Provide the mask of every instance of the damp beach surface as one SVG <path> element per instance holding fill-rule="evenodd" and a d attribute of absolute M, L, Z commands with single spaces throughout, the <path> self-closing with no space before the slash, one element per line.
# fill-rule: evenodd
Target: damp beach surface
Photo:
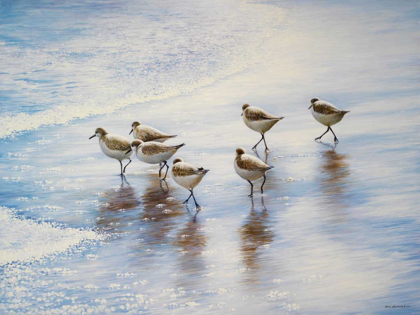
<path fill-rule="evenodd" d="M 419 180 L 418 23 L 418 7 L 412 2 L 290 2 L 267 1 L 247 3 L 233 1 L 195 5 L 168 1 L 159 5 L 128 1 L 121 4 L 95 2 L 51 5 L 42 2 L 34 6 L 26 2 L 4 6 L 0 40 L 2 100 L 0 154 L 0 311 L 5 314 L 230 314 L 417 314 L 420 310 L 418 297 L 419 269 Z M 88 140 L 98 126 L 130 139 L 131 123 L 136 120 L 177 136 L 167 144 L 186 144 L 175 157 L 210 170 L 194 193 L 203 209 L 193 221 L 194 207 L 181 205 L 190 192 L 176 185 L 169 175 L 166 184 L 158 181 L 158 167 L 140 163 L 134 156 L 125 178 L 119 176 L 119 163 L 106 157 L 100 150 L 97 138 Z M 259 157 L 275 168 L 268 172 L 263 196 L 259 192 L 260 181 L 255 182 L 254 199 L 249 198 L 249 184 L 235 173 L 233 165 L 236 147 L 244 147 L 248 152 L 261 136 L 246 127 L 241 119 L 241 107 L 244 103 L 259 106 L 276 115 L 285 117 L 265 135 L 271 153 L 266 156 L 260 143 Z M 314 120 L 308 109 L 312 97 L 325 99 L 350 112 L 333 129 L 341 143 L 334 146 L 331 132 L 324 136 L 322 144 L 313 140 L 327 129 Z"/>

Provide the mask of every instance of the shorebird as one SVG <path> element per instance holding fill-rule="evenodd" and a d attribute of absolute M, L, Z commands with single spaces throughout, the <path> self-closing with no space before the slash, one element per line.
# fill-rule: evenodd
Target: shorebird
<path fill-rule="evenodd" d="M 157 142 L 164 142 L 169 139 L 172 138 L 176 137 L 176 135 L 169 135 L 165 133 L 164 133 L 157 129 L 146 125 L 141 125 L 140 122 L 136 121 L 132 123 L 132 128 L 129 134 L 133 133 L 134 138 L 146 142 L 152 141 Z"/>
<path fill-rule="evenodd" d="M 178 149 L 185 145 L 185 144 L 178 145 L 174 146 L 170 146 L 162 143 L 154 142 L 144 142 L 141 140 L 134 140 L 131 144 L 131 146 L 127 152 L 128 153 L 133 150 L 131 147 L 135 148 L 135 152 L 138 159 L 143 162 L 150 164 L 159 164 L 163 163 L 159 170 L 159 178 L 161 175 L 161 171 L 165 166 L 167 167 L 165 175 L 163 180 L 165 180 L 169 167 L 166 162 L 176 153 Z"/>
<path fill-rule="evenodd" d="M 94 138 L 95 136 L 99 138 L 99 143 L 100 147 L 104 154 L 111 158 L 116 159 L 120 162 L 121 170 L 121 176 L 125 171 L 127 166 L 132 162 L 131 159 L 132 154 L 126 151 L 131 148 L 129 140 L 121 136 L 109 134 L 105 129 L 101 128 L 97 128 L 94 135 L 89 138 L 90 139 Z M 123 169 L 122 161 L 126 159 L 130 160 Z"/>
<path fill-rule="evenodd" d="M 245 149 L 241 148 L 236 149 L 236 157 L 234 162 L 234 166 L 236 171 L 238 175 L 249 182 L 251 186 L 251 194 L 248 196 L 253 197 L 253 185 L 251 181 L 257 180 L 262 177 L 265 177 L 261 187 L 261 193 L 263 193 L 263 187 L 265 183 L 266 179 L 266 172 L 274 167 L 268 165 L 256 157 L 245 153 Z"/>
<path fill-rule="evenodd" d="M 341 121 L 345 114 L 346 114 L 350 111 L 341 110 L 332 104 L 326 101 L 321 100 L 318 98 L 313 98 L 311 101 L 311 105 L 308 109 L 312 109 L 311 111 L 314 118 L 319 122 L 324 125 L 328 127 L 325 133 L 324 133 L 319 137 L 315 138 L 315 141 L 321 139 L 330 129 L 334 136 L 334 142 L 339 143 L 338 139 L 332 129 L 331 126 Z"/>
<path fill-rule="evenodd" d="M 195 203 L 196 209 L 200 210 L 202 208 L 198 204 L 193 193 L 193 189 L 198 185 L 209 170 L 205 169 L 202 167 L 198 167 L 188 163 L 185 163 L 182 158 L 176 158 L 173 162 L 172 172 L 172 176 L 176 183 L 190 191 L 190 196 L 182 204 L 188 203 L 189 199 L 193 197 Z"/>
<path fill-rule="evenodd" d="M 256 150 L 257 145 L 262 141 L 264 141 L 265 147 L 265 151 L 268 152 L 269 150 L 266 143 L 265 138 L 265 133 L 271 129 L 276 123 L 285 117 L 277 117 L 260 108 L 255 106 L 251 106 L 248 104 L 244 104 L 242 107 L 242 113 L 243 119 L 246 125 L 251 129 L 260 133 L 262 137 L 258 143 L 251 150 Z"/>

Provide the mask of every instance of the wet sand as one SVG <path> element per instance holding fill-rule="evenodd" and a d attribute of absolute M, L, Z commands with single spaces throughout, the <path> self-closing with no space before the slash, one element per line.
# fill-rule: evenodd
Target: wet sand
<path fill-rule="evenodd" d="M 377 8 L 373 5 L 364 8 L 335 5 L 331 7 L 303 4 L 299 7 L 288 5 L 290 21 L 279 34 L 259 48 L 265 58 L 245 71 L 184 96 L 134 105 L 108 115 L 85 119 L 67 125 L 41 129 L 2 141 L 1 186 L 0 205 L 14 209 L 25 217 L 64 224 L 71 228 L 91 228 L 107 237 L 99 242 L 78 248 L 74 253 L 28 265 L 23 262 L 2 267 L 1 303 L 5 313 L 33 312 L 41 314 L 48 310 L 91 312 L 95 313 L 206 314 L 253 314 L 260 312 L 271 314 L 394 314 L 395 310 L 384 306 L 411 306 L 397 311 L 403 314 L 416 314 L 420 307 L 417 297 L 419 274 L 418 262 L 419 140 L 418 73 L 412 69 L 418 53 L 416 24 L 403 5 L 397 12 L 404 23 L 390 13 L 395 9 L 391 4 L 378 18 L 366 19 Z M 179 136 L 167 143 L 187 143 L 176 156 L 210 170 L 196 190 L 196 199 L 204 208 L 193 221 L 194 207 L 180 205 L 189 194 L 169 177 L 163 188 L 157 176 L 157 167 L 142 164 L 135 157 L 124 180 L 119 175 L 119 163 L 104 157 L 96 140 L 87 140 L 100 125 L 110 132 L 127 136 L 135 119 Z M 268 173 L 264 196 L 260 196 L 258 180 L 253 199 L 249 198 L 249 185 L 236 175 L 233 166 L 236 148 L 242 146 L 249 152 L 260 136 L 246 127 L 240 116 L 243 102 L 260 106 L 277 115 L 286 116 L 266 136 L 271 153 L 266 157 L 260 145 L 259 156 L 275 168 Z M 325 135 L 321 144 L 312 140 L 326 130 L 315 121 L 308 110 L 310 99 L 315 96 L 329 100 L 341 108 L 352 111 L 333 129 L 341 142 L 334 147 L 332 134 Z"/>

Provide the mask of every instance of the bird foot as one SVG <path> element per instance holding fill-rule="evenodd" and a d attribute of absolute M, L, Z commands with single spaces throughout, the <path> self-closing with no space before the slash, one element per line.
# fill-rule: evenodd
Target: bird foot
<path fill-rule="evenodd" d="M 336 137 L 334 140 L 334 143 L 339 143 L 339 141 Z"/>

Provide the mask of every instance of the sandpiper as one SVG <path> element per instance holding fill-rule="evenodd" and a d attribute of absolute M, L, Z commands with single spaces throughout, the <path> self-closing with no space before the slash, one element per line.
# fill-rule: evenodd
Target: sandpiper
<path fill-rule="evenodd" d="M 242 113 L 243 119 L 246 125 L 251 129 L 260 133 L 262 137 L 258 143 L 251 150 L 255 150 L 258 144 L 262 141 L 264 141 L 265 147 L 266 152 L 269 152 L 265 139 L 265 133 L 271 129 L 276 123 L 285 117 L 277 117 L 258 107 L 249 105 L 250 104 L 244 104 L 242 107 Z"/>
<path fill-rule="evenodd" d="M 198 167 L 188 163 L 185 163 L 182 158 L 176 158 L 173 162 L 172 172 L 172 176 L 176 183 L 190 191 L 190 196 L 182 203 L 188 203 L 189 199 L 193 197 L 197 211 L 201 209 L 196 200 L 193 191 L 193 189 L 198 185 L 209 170 L 205 169 L 202 167 Z"/>
<path fill-rule="evenodd" d="M 155 128 L 145 125 L 141 125 L 140 122 L 136 121 L 132 123 L 132 128 L 129 134 L 133 133 L 134 138 L 146 142 L 152 141 L 157 142 L 164 142 L 169 139 L 172 138 L 176 137 L 176 135 L 169 135 Z"/>
<path fill-rule="evenodd" d="M 341 110 L 332 104 L 326 101 L 321 100 L 318 98 L 313 98 L 311 101 L 311 105 L 308 109 L 312 109 L 311 111 L 314 118 L 319 122 L 324 125 L 328 127 L 325 133 L 324 133 L 319 137 L 315 138 L 315 141 L 321 139 L 330 129 L 334 136 L 334 142 L 339 143 L 338 139 L 332 129 L 331 126 L 341 121 L 345 114 L 346 114 L 350 111 Z"/>
<path fill-rule="evenodd" d="M 125 172 L 126 168 L 131 162 L 131 157 L 133 153 L 127 152 L 127 150 L 131 148 L 129 140 L 121 136 L 109 134 L 105 129 L 101 128 L 97 128 L 94 135 L 89 138 L 90 139 L 94 138 L 95 136 L 99 138 L 99 144 L 104 154 L 111 158 L 117 159 L 120 163 L 121 169 L 121 176 Z M 129 158 L 129 162 L 128 162 L 123 169 L 122 161 Z"/>
<path fill-rule="evenodd" d="M 248 196 L 253 197 L 253 185 L 251 181 L 257 180 L 262 177 L 265 177 L 261 187 L 261 193 L 263 193 L 263 187 L 265 183 L 266 179 L 266 172 L 274 167 L 268 165 L 256 157 L 245 153 L 245 149 L 241 148 L 236 149 L 236 157 L 234 162 L 234 166 L 236 171 L 238 175 L 249 182 L 251 186 L 251 194 Z"/>
<path fill-rule="evenodd" d="M 144 142 L 138 139 L 131 142 L 131 147 L 135 148 L 136 155 L 139 160 L 146 163 L 151 164 L 159 164 L 163 163 L 159 170 L 159 178 L 161 175 L 161 171 L 166 165 L 167 169 L 163 180 L 165 180 L 169 169 L 167 162 L 177 151 L 180 148 L 186 144 L 171 146 L 161 143 L 155 142 Z M 131 148 L 125 152 L 129 153 L 133 149 Z"/>

